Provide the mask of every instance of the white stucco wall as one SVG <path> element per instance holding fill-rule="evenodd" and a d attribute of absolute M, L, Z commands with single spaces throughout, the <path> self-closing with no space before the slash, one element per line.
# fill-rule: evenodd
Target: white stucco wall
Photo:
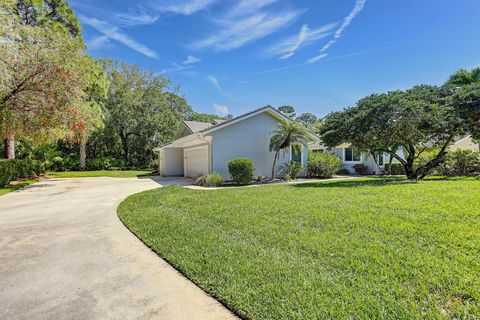
<path fill-rule="evenodd" d="M 255 168 L 255 176 L 261 176 L 270 177 L 273 163 L 274 153 L 270 153 L 268 148 L 274 125 L 278 122 L 275 118 L 266 113 L 262 113 L 239 122 L 230 125 L 220 130 L 211 133 L 212 139 L 212 171 L 219 173 L 226 179 L 231 179 L 228 172 L 227 161 L 239 157 L 245 157 L 253 160 Z M 280 158 L 278 159 L 275 171 L 278 177 L 281 166 L 290 159 L 290 152 L 286 153 L 280 152 Z M 307 152 L 308 148 L 304 146 L 304 152 L 302 152 L 303 162 L 306 166 L 307 160 Z"/>
<path fill-rule="evenodd" d="M 179 148 L 168 148 L 160 151 L 160 175 L 167 176 L 181 176 L 184 174 L 183 163 L 183 149 Z"/>

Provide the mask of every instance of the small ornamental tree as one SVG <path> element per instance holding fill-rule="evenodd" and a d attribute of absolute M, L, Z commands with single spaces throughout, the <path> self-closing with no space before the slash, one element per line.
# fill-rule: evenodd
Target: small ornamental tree
<path fill-rule="evenodd" d="M 296 121 L 287 122 L 281 122 L 274 126 L 274 130 L 272 135 L 270 139 L 269 148 L 269 152 L 274 152 L 274 158 L 272 168 L 272 172 L 271 179 L 273 180 L 275 177 L 275 171 L 276 161 L 278 160 L 280 151 L 287 152 L 290 147 L 299 148 L 307 143 L 309 138 L 307 130 Z"/>
<path fill-rule="evenodd" d="M 7 139 L 7 152 L 8 158 L 14 158 L 13 142 L 16 135 L 37 140 L 50 140 L 61 137 L 72 128 L 72 120 L 79 112 L 79 101 L 83 100 L 84 74 L 80 61 L 85 47 L 80 39 L 73 38 L 61 33 L 56 34 L 48 32 L 44 29 L 22 24 L 8 14 L 0 12 L 2 23 L 0 27 L 0 84 L 0 136 Z"/>

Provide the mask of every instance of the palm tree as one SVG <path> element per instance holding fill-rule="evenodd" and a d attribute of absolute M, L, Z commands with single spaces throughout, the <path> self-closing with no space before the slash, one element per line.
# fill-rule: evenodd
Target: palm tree
<path fill-rule="evenodd" d="M 291 145 L 294 148 L 300 148 L 300 146 L 305 144 L 309 141 L 308 133 L 305 128 L 295 121 L 288 122 L 284 121 L 286 122 L 281 122 L 274 126 L 273 134 L 270 140 L 269 151 L 271 152 L 275 152 L 275 155 L 272 168 L 272 181 L 275 176 L 275 166 L 281 150 L 286 151 Z"/>
<path fill-rule="evenodd" d="M 461 69 L 453 74 L 449 79 L 447 83 L 448 84 L 456 86 L 460 86 L 460 87 L 472 84 L 480 84 L 480 66 L 469 71 L 465 69 Z"/>

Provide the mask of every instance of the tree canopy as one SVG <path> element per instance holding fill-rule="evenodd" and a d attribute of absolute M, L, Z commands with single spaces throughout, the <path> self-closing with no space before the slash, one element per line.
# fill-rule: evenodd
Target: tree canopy
<path fill-rule="evenodd" d="M 429 171 L 443 161 L 449 147 L 456 137 L 468 134 L 478 135 L 479 130 L 480 92 L 478 86 L 474 85 L 452 89 L 441 87 L 423 85 L 414 87 L 405 91 L 395 91 L 382 94 L 374 94 L 362 99 L 357 102 L 357 106 L 329 114 L 325 119 L 320 129 L 320 134 L 325 144 L 330 147 L 334 147 L 343 143 L 350 143 L 356 147 L 374 154 L 378 152 L 386 152 L 403 165 L 408 178 L 416 179 L 425 177 Z M 422 166 L 415 165 L 416 161 L 428 147 L 437 148 L 437 153 L 432 159 Z M 401 157 L 397 152 L 400 147 L 404 151 L 405 157 Z"/>
<path fill-rule="evenodd" d="M 294 119 L 296 115 L 295 109 L 293 106 L 285 105 L 280 107 L 279 106 L 278 111 L 279 111 L 288 117 L 292 119 Z"/>

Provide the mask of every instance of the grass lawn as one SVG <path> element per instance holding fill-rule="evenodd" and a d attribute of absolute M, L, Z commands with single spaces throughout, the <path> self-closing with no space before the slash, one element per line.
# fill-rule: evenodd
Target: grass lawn
<path fill-rule="evenodd" d="M 160 188 L 131 196 L 120 205 L 118 212 L 123 222 L 152 249 L 206 291 L 243 317 L 250 319 L 445 319 L 453 318 L 480 319 L 480 179 L 460 179 L 456 180 L 434 180 L 419 182 L 367 180 L 354 180 L 204 191 L 173 187 Z"/>
<path fill-rule="evenodd" d="M 133 170 L 129 171 L 124 171 L 120 170 L 116 171 L 100 170 L 102 171 L 78 171 L 56 172 L 51 172 L 47 174 L 57 178 L 71 178 L 94 177 L 107 177 L 126 178 L 130 178 L 140 176 L 144 176 L 152 174 L 152 171 L 137 171 Z"/>
<path fill-rule="evenodd" d="M 31 180 L 22 181 L 18 183 L 13 185 L 9 185 L 4 187 L 0 187 L 0 196 L 4 195 L 6 194 L 17 190 L 32 184 L 38 182 L 38 180 L 33 180 L 35 179 Z"/>

